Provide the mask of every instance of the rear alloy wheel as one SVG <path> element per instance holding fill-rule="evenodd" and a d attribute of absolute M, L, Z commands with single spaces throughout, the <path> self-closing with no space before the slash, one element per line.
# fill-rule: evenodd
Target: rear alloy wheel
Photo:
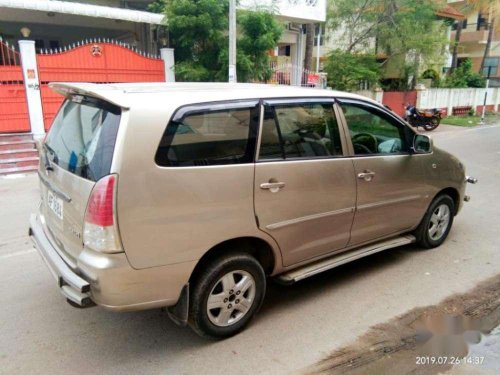
<path fill-rule="evenodd" d="M 265 294 L 266 284 L 266 278 L 263 268 L 255 258 L 245 253 L 227 255 L 208 263 L 196 278 L 192 285 L 190 303 L 190 313 L 189 322 L 193 329 L 199 334 L 206 337 L 219 338 L 229 337 L 238 333 L 245 328 L 262 303 Z"/>
<path fill-rule="evenodd" d="M 227 327 L 241 320 L 249 311 L 255 300 L 255 281 L 252 275 L 245 271 L 240 270 L 231 271 L 226 274 L 217 282 L 209 295 L 207 302 L 207 313 L 210 321 L 215 325 L 219 327 Z"/>
<path fill-rule="evenodd" d="M 437 197 L 431 204 L 415 233 L 418 243 L 425 248 L 433 248 L 442 244 L 447 237 L 453 223 L 455 205 L 453 199 L 448 195 L 444 194 Z"/>

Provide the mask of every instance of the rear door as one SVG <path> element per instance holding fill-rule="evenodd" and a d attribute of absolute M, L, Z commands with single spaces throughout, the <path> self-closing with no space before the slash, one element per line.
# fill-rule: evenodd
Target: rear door
<path fill-rule="evenodd" d="M 410 153 L 410 145 L 412 132 L 402 123 L 389 113 L 375 105 L 360 101 L 354 101 L 344 100 L 340 105 L 347 125 L 354 154 L 353 160 L 357 179 L 357 199 L 356 212 L 352 229 L 350 245 L 356 245 L 410 229 L 417 225 L 425 210 L 428 197 L 428 193 L 423 173 L 421 156 Z"/>
<path fill-rule="evenodd" d="M 75 260 L 83 248 L 83 222 L 88 200 L 95 182 L 110 173 L 111 165 L 121 114 L 120 108 L 99 99 L 75 95 L 67 99 L 63 104 L 57 115 L 42 147 L 40 171 L 39 171 L 42 201 L 40 210 L 45 222 L 45 230 L 61 251 L 61 255 L 70 265 L 74 265 Z"/>
<path fill-rule="evenodd" d="M 348 243 L 355 205 L 356 185 L 352 160 L 344 158 L 345 139 L 336 119 L 333 100 L 325 99 L 288 99 L 290 100 L 270 101 L 265 103 L 255 174 L 255 210 L 260 229 L 266 232 L 276 240 L 281 248 L 284 266 L 288 266 L 315 257 L 344 248 Z"/>

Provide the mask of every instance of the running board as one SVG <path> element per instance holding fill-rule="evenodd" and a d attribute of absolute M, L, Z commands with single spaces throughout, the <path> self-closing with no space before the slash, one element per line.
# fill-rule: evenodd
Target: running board
<path fill-rule="evenodd" d="M 379 242 L 374 244 L 370 244 L 363 247 L 341 253 L 325 259 L 322 259 L 313 263 L 308 264 L 280 275 L 277 277 L 277 281 L 286 284 L 290 284 L 331 269 L 350 262 L 384 250 L 409 244 L 415 242 L 416 238 L 412 235 L 404 235 Z"/>

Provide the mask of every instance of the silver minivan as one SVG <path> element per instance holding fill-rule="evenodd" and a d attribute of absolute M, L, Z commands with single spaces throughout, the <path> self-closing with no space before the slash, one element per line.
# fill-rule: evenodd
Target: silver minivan
<path fill-rule="evenodd" d="M 167 307 L 169 315 L 177 324 L 189 324 L 200 335 L 221 338 L 236 334 L 247 325 L 263 301 L 268 276 L 289 284 L 379 251 L 416 242 L 425 249 L 439 246 L 446 238 L 466 196 L 465 185 L 475 179 L 465 177 L 464 166 L 455 157 L 433 146 L 430 137 L 417 133 L 398 116 L 372 100 L 343 92 L 266 85 L 185 83 L 181 84 L 52 84 L 53 89 L 66 97 L 41 148 L 40 176 L 41 200 L 39 211 L 30 218 L 30 236 L 68 302 L 77 307 L 99 306 L 117 311 Z"/>

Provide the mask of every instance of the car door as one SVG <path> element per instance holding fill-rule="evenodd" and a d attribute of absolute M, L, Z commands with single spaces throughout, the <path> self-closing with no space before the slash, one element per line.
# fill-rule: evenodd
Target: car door
<path fill-rule="evenodd" d="M 357 179 L 357 195 L 356 210 L 349 245 L 355 245 L 411 229 L 417 225 L 422 216 L 428 197 L 422 167 L 422 158 L 418 155 L 412 154 L 410 146 L 413 133 L 406 125 L 389 112 L 373 104 L 361 101 L 343 100 L 340 104 L 344 120 L 347 126 L 349 138 L 352 147 L 354 167 Z"/>
<path fill-rule="evenodd" d="M 260 229 L 273 237 L 280 246 L 284 265 L 287 266 L 343 248 L 348 244 L 355 204 L 356 184 L 352 160 L 345 157 L 346 141 L 344 132 L 339 129 L 333 99 L 289 99 L 264 102 L 258 152 L 255 171 L 255 184 L 254 193 L 256 218 Z"/>

